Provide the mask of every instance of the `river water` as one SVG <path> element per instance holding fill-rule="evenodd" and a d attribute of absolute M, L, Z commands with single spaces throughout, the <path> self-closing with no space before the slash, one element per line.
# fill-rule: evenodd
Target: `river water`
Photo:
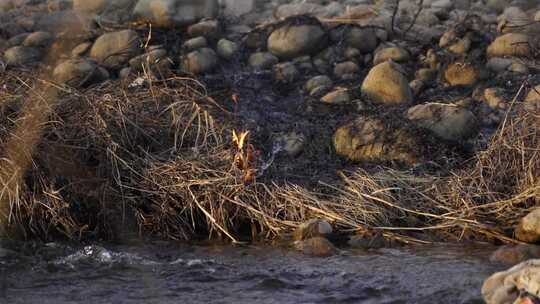
<path fill-rule="evenodd" d="M 487 258 L 492 249 L 485 246 L 437 246 L 378 250 L 374 251 L 348 250 L 330 258 L 312 258 L 282 247 L 254 246 L 241 247 L 225 246 L 200 246 L 171 243 L 132 243 L 128 245 L 102 245 L 72 246 L 55 243 L 41 245 L 0 242 L 0 303 L 242 303 L 453 303 L 481 303 L 480 288 L 484 279 L 501 268 L 490 263 Z"/>

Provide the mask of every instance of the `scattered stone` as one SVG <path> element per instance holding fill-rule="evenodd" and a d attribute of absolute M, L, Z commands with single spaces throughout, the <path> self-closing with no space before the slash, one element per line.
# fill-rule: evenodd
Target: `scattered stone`
<path fill-rule="evenodd" d="M 293 16 L 305 15 L 312 16 L 318 16 L 323 9 L 323 6 L 318 4 L 312 3 L 296 3 L 294 4 L 284 4 L 277 7 L 274 12 L 274 17 L 277 19 L 284 19 Z"/>
<path fill-rule="evenodd" d="M 357 63 L 362 62 L 362 55 L 359 49 L 348 47 L 344 50 L 343 54 L 346 59 L 351 60 L 357 62 Z"/>
<path fill-rule="evenodd" d="M 517 239 L 523 242 L 531 243 L 535 243 L 540 242 L 540 208 L 537 208 L 521 219 L 516 229 L 515 234 Z"/>
<path fill-rule="evenodd" d="M 506 107 L 506 103 L 504 97 L 504 90 L 500 88 L 486 88 L 483 95 L 487 105 L 492 109 L 496 110 L 497 109 L 505 109 Z"/>
<path fill-rule="evenodd" d="M 350 61 L 346 61 L 346 62 L 339 63 L 335 65 L 333 72 L 336 77 L 342 79 L 352 79 L 359 71 L 360 70 L 358 66 L 355 62 Z"/>
<path fill-rule="evenodd" d="M 37 62 L 41 59 L 42 53 L 39 49 L 31 47 L 21 46 L 17 46 L 9 48 L 5 51 L 4 55 L 4 59 L 5 63 L 9 66 L 15 66 L 24 65 Z"/>
<path fill-rule="evenodd" d="M 23 46 L 32 47 L 46 47 L 52 42 L 53 38 L 53 37 L 49 32 L 39 31 L 40 32 L 36 32 L 32 33 L 25 38 L 22 44 Z"/>
<path fill-rule="evenodd" d="M 192 37 L 197 37 L 201 36 L 210 39 L 217 39 L 220 35 L 220 23 L 216 20 L 204 20 L 199 22 L 188 27 L 187 33 Z"/>
<path fill-rule="evenodd" d="M 73 4 L 72 5 L 74 10 L 81 13 L 88 14 L 98 14 L 102 12 L 106 9 L 109 4 L 111 0 L 91 0 L 93 1 L 85 0 L 72 0 Z"/>
<path fill-rule="evenodd" d="M 213 19 L 218 16 L 219 8 L 219 4 L 217 0 L 161 0 L 157 1 L 153 0 L 139 0 L 136 5 L 133 11 L 134 19 L 152 23 L 154 26 L 164 28 L 173 28 L 179 26 L 185 26 L 193 24 L 198 21 L 205 18 Z"/>
<path fill-rule="evenodd" d="M 540 259 L 540 246 L 535 245 L 523 244 L 519 244 L 517 245 L 506 245 L 499 248 L 491 255 L 490 260 L 493 262 L 497 262 L 505 264 L 514 265 L 532 259 Z"/>
<path fill-rule="evenodd" d="M 310 96 L 315 96 L 320 94 L 321 93 L 323 94 L 332 88 L 333 84 L 333 82 L 328 76 L 324 75 L 320 75 L 312 78 L 308 80 L 304 86 L 305 90 L 308 92 Z"/>
<path fill-rule="evenodd" d="M 458 55 L 466 55 L 469 51 L 472 45 L 472 41 L 470 37 L 467 35 L 449 46 L 448 49 L 451 52 Z"/>
<path fill-rule="evenodd" d="M 468 139 L 476 135 L 478 131 L 478 123 L 476 118 L 473 113 L 466 109 L 458 106 L 438 103 L 429 103 L 427 104 L 418 105 L 409 109 L 407 113 L 407 118 L 415 123 L 419 126 L 427 129 L 431 131 L 440 138 L 451 141 L 458 141 Z"/>
<path fill-rule="evenodd" d="M 123 30 L 121 31 L 106 33 L 100 36 L 94 43 L 90 51 L 90 56 L 107 68 L 116 69 L 120 68 L 124 64 L 128 62 L 128 60 L 138 54 L 141 50 L 139 37 L 136 31 L 130 30 Z"/>
<path fill-rule="evenodd" d="M 271 67 L 279 62 L 278 58 L 272 54 L 267 52 L 258 52 L 253 54 L 252 54 L 249 59 L 249 64 L 252 68 L 260 70 L 263 70 L 271 68 Z"/>
<path fill-rule="evenodd" d="M 390 105 L 394 104 L 411 103 L 413 99 L 412 92 L 407 79 L 401 71 L 401 67 L 395 63 L 387 61 L 377 65 L 372 68 L 364 80 L 361 89 L 362 93 L 372 100 L 379 103 Z"/>
<path fill-rule="evenodd" d="M 479 69 L 472 64 L 459 62 L 455 62 L 448 65 L 444 72 L 444 77 L 448 84 L 452 86 L 472 86 L 477 83 L 481 75 Z"/>
<path fill-rule="evenodd" d="M 533 300 L 525 301 L 517 301 L 522 291 L 538 298 L 540 297 L 540 260 L 530 260 L 517 265 L 506 271 L 496 273 L 487 279 L 482 286 L 482 294 L 487 304 L 504 304 L 511 303 L 534 304 Z"/>
<path fill-rule="evenodd" d="M 289 133 L 283 134 L 277 137 L 276 140 L 280 145 L 283 151 L 288 155 L 292 157 L 295 157 L 301 153 L 304 148 L 305 144 L 307 140 L 305 135 L 301 133 L 295 132 L 291 132 Z"/>
<path fill-rule="evenodd" d="M 514 62 L 508 67 L 508 71 L 518 74 L 529 74 L 529 68 L 525 64 L 518 62 Z"/>
<path fill-rule="evenodd" d="M 136 71 L 142 70 L 144 65 L 150 67 L 156 64 L 157 62 L 166 57 L 167 53 L 166 49 L 160 48 L 155 48 L 144 54 L 135 57 L 129 60 L 129 64 L 132 69 Z"/>
<path fill-rule="evenodd" d="M 540 85 L 537 85 L 529 91 L 524 101 L 524 108 L 529 111 L 536 112 L 536 111 L 540 111 Z"/>
<path fill-rule="evenodd" d="M 352 161 L 401 161 L 410 164 L 418 163 L 417 149 L 421 146 L 416 138 L 409 132 L 404 129 L 386 126 L 383 121 L 374 118 L 364 117 L 360 117 L 355 120 L 345 125 L 338 128 L 334 135 L 333 140 L 335 150 L 337 154 L 346 158 Z"/>
<path fill-rule="evenodd" d="M 23 43 L 30 34 L 28 33 L 21 33 L 23 34 L 19 34 L 12 37 L 7 41 L 8 46 L 12 47 L 13 46 L 19 46 L 23 44 Z"/>
<path fill-rule="evenodd" d="M 182 47 L 188 51 L 192 51 L 197 49 L 204 48 L 208 46 L 208 42 L 207 42 L 206 38 L 201 36 L 202 37 L 198 37 L 194 38 L 188 40 L 183 43 Z"/>
<path fill-rule="evenodd" d="M 91 48 L 93 44 L 90 42 L 85 42 L 78 45 L 73 49 L 71 53 L 72 57 L 81 57 L 87 54 Z"/>
<path fill-rule="evenodd" d="M 71 0 L 48 0 L 47 3 L 47 7 L 49 12 L 60 11 L 67 10 L 73 7 L 73 1 Z"/>
<path fill-rule="evenodd" d="M 349 93 L 347 89 L 343 88 L 338 88 L 328 93 L 321 98 L 321 102 L 325 104 L 334 105 L 340 105 L 347 104 L 351 102 L 351 98 Z"/>
<path fill-rule="evenodd" d="M 238 52 L 239 48 L 237 44 L 236 43 L 226 39 L 220 39 L 217 44 L 217 52 L 219 56 L 227 60 L 231 60 L 235 55 Z"/>
<path fill-rule="evenodd" d="M 531 53 L 531 49 L 529 36 L 524 34 L 518 33 L 509 33 L 501 36 L 495 39 L 488 47 L 487 52 L 488 57 L 520 56 L 529 56 Z"/>
<path fill-rule="evenodd" d="M 92 84 L 103 81 L 109 78 L 108 72 L 105 70 L 97 66 L 94 62 L 83 59 L 71 59 L 61 63 L 54 69 L 53 74 L 54 79 L 59 83 L 68 85 L 74 87 L 86 87 Z"/>
<path fill-rule="evenodd" d="M 376 49 L 378 45 L 378 41 L 376 33 L 373 29 L 369 28 L 352 27 L 348 27 L 339 39 L 343 39 L 347 46 L 352 47 L 357 49 L 363 53 L 371 53 Z"/>
<path fill-rule="evenodd" d="M 267 44 L 269 52 L 280 58 L 289 59 L 304 55 L 312 54 L 326 47 L 327 43 L 327 35 L 321 24 L 303 24 L 299 25 L 291 24 L 287 24 L 274 30 L 268 38 Z"/>
<path fill-rule="evenodd" d="M 310 238 L 302 241 L 296 241 L 294 244 L 296 249 L 300 251 L 304 254 L 315 257 L 328 257 L 339 253 L 338 249 L 329 241 L 325 238 L 321 237 Z"/>
<path fill-rule="evenodd" d="M 130 76 L 132 72 L 132 68 L 130 67 L 124 67 L 126 68 L 122 68 L 119 73 L 119 78 L 122 79 L 126 79 Z"/>
<path fill-rule="evenodd" d="M 395 62 L 402 63 L 406 62 L 410 60 L 410 56 L 408 52 L 404 49 L 399 47 L 388 47 L 390 48 L 385 48 L 380 50 L 375 53 L 374 61 L 374 65 L 390 60 L 394 61 Z"/>
<path fill-rule="evenodd" d="M 424 82 L 425 83 L 430 83 L 436 80 L 438 72 L 438 70 L 437 69 L 425 68 L 420 68 L 415 74 L 415 78 Z"/>
<path fill-rule="evenodd" d="M 319 219 L 313 219 L 301 224 L 294 232 L 293 235 L 295 241 L 299 241 L 309 239 L 315 237 L 321 237 L 325 238 L 332 234 L 333 230 L 331 225 L 327 221 Z"/>
<path fill-rule="evenodd" d="M 511 59 L 504 58 L 498 57 L 494 57 L 489 59 L 486 65 L 487 68 L 492 71 L 497 73 L 501 73 L 507 70 L 509 66 L 513 63 Z"/>
<path fill-rule="evenodd" d="M 300 74 L 298 70 L 294 64 L 290 62 L 283 62 L 285 63 L 281 63 L 274 65 L 274 71 L 275 79 L 278 81 L 286 83 L 291 83 L 295 81 L 299 78 Z"/>
<path fill-rule="evenodd" d="M 186 71 L 193 74 L 201 74 L 209 72 L 217 66 L 218 62 L 217 54 L 212 49 L 208 48 L 202 48 L 191 52 L 182 58 L 181 62 L 181 66 L 182 70 Z"/>
<path fill-rule="evenodd" d="M 409 88 L 410 86 L 413 95 L 416 96 L 417 96 L 425 89 L 426 85 L 424 81 L 417 79 L 413 79 L 409 84 Z"/>

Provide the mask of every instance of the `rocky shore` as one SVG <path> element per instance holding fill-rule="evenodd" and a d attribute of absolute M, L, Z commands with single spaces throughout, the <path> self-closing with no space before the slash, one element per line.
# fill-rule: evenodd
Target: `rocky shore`
<path fill-rule="evenodd" d="M 312 256 L 338 255 L 340 245 L 367 248 L 446 241 L 486 241 L 506 245 L 493 254 L 493 261 L 519 265 L 488 280 L 483 291 L 488 303 L 511 303 L 520 295 L 526 304 L 539 300 L 537 260 L 540 256 L 539 171 L 540 84 L 539 69 L 540 5 L 531 0 L 454 0 L 232 1 L 128 0 L 116 1 L 48 0 L 0 0 L 0 232 L 26 237 L 115 238 L 131 230 L 173 239 L 219 237 L 237 241 L 291 236 L 295 248 Z"/>

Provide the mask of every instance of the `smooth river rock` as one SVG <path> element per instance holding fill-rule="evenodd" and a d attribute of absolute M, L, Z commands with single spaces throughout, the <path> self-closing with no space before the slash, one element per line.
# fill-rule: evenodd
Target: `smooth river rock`
<path fill-rule="evenodd" d="M 413 95 L 406 76 L 401 71 L 401 67 L 397 64 L 390 61 L 381 63 L 372 68 L 364 80 L 361 87 L 361 92 L 370 99 L 375 102 L 388 105 L 403 104 L 407 104 L 413 102 Z"/>
<path fill-rule="evenodd" d="M 219 4 L 217 0 L 139 0 L 136 5 L 133 11 L 134 18 L 138 20 L 150 22 L 156 27 L 169 28 L 191 25 L 204 18 L 216 18 L 219 12 Z"/>
<path fill-rule="evenodd" d="M 327 43 L 327 36 L 324 28 L 319 23 L 311 24 L 295 24 L 291 22 L 290 24 L 286 24 L 273 31 L 268 38 L 267 44 L 269 52 L 281 59 L 289 59 L 305 55 L 312 54 L 326 47 Z"/>
<path fill-rule="evenodd" d="M 101 63 L 104 67 L 115 69 L 119 68 L 124 64 L 128 62 L 128 60 L 137 55 L 141 51 L 140 40 L 137 32 L 130 30 L 123 30 L 121 31 L 106 33 L 100 36 L 94 43 L 90 51 L 90 57 Z"/>

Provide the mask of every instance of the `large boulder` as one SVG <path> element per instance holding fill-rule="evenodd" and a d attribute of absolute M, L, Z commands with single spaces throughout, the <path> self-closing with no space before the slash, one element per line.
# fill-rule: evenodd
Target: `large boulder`
<path fill-rule="evenodd" d="M 367 117 L 360 117 L 355 120 L 338 128 L 333 137 L 333 143 L 337 154 L 353 161 L 401 161 L 405 163 L 413 164 L 418 162 L 419 149 L 422 145 L 413 134 L 405 129 L 394 126 L 389 126 L 379 119 Z"/>
<path fill-rule="evenodd" d="M 423 128 L 430 130 L 437 136 L 443 139 L 451 141 L 458 141 L 470 138 L 476 134 L 478 130 L 478 123 L 476 118 L 473 113 L 463 107 L 453 105 L 437 103 L 428 103 L 415 106 L 409 109 L 407 113 L 407 118 Z"/>
<path fill-rule="evenodd" d="M 529 56 L 532 52 L 530 37 L 528 35 L 519 33 L 509 33 L 501 36 L 495 39 L 489 46 L 487 50 L 488 57 L 518 56 Z"/>
<path fill-rule="evenodd" d="M 487 279 L 482 286 L 482 294 L 487 304 L 504 304 L 521 303 L 526 304 L 537 303 L 540 293 L 540 260 L 536 259 L 527 261 L 517 265 L 506 271 L 496 273 Z M 517 301 L 521 292 L 524 296 L 523 301 Z"/>
<path fill-rule="evenodd" d="M 75 87 L 85 87 L 90 85 L 107 79 L 109 75 L 106 70 L 98 66 L 94 62 L 84 59 L 70 59 L 72 60 L 67 60 L 59 64 L 53 71 L 53 76 L 56 81 L 60 83 Z"/>
<path fill-rule="evenodd" d="M 193 24 L 202 19 L 207 18 L 216 18 L 219 12 L 219 4 L 217 0 L 139 0 L 133 11 L 133 15 L 136 20 L 151 22 L 155 27 L 169 28 L 179 26 L 185 26 Z"/>
<path fill-rule="evenodd" d="M 137 32 L 130 30 L 123 30 L 121 31 L 106 33 L 100 36 L 95 42 L 90 51 L 90 56 L 107 68 L 118 69 L 130 59 L 140 53 L 141 49 L 140 40 Z"/>
<path fill-rule="evenodd" d="M 380 103 L 389 105 L 396 104 L 411 103 L 413 100 L 413 95 L 406 76 L 402 73 L 401 68 L 398 64 L 390 61 L 381 63 L 372 68 L 364 80 L 361 87 L 361 93 L 373 101 Z"/>
<path fill-rule="evenodd" d="M 531 243 L 535 243 L 540 242 L 540 208 L 537 208 L 521 219 L 516 229 L 515 233 L 518 240 L 525 242 Z"/>
<path fill-rule="evenodd" d="M 274 30 L 270 35 L 267 42 L 268 50 L 277 57 L 284 59 L 289 59 L 314 53 L 326 47 L 327 43 L 327 36 L 324 28 L 318 22 L 311 24 L 297 24 L 290 22 Z"/>

